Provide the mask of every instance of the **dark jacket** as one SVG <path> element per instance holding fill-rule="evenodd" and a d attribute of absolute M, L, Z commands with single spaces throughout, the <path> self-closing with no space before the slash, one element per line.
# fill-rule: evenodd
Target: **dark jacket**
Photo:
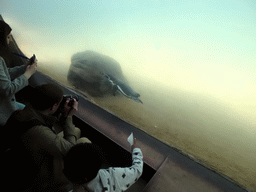
<path fill-rule="evenodd" d="M 19 177 L 13 180 L 14 183 L 20 182 L 20 186 L 27 188 L 33 186 L 33 190 L 44 190 L 50 188 L 57 187 L 64 183 L 69 181 L 64 176 L 62 172 L 62 158 L 75 143 L 80 134 L 72 123 L 72 117 L 68 117 L 64 122 L 58 122 L 56 118 L 52 116 L 46 116 L 30 107 L 27 107 L 14 116 L 11 116 L 8 120 L 6 126 L 10 123 L 14 136 L 13 145 L 10 150 L 11 156 L 11 165 L 9 168 L 11 174 L 9 180 L 15 175 Z M 37 119 L 35 123 L 32 127 L 24 127 L 28 121 L 33 119 Z M 58 134 L 54 131 L 57 126 L 61 126 L 63 130 L 63 133 Z M 15 137 L 15 133 L 22 134 Z"/>

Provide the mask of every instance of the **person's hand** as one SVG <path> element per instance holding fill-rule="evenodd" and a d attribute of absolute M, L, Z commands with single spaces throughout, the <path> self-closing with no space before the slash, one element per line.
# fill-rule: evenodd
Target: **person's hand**
<path fill-rule="evenodd" d="M 38 62 L 37 61 L 35 54 L 33 54 L 33 55 L 29 60 L 27 64 L 27 66 L 32 65 Z"/>
<path fill-rule="evenodd" d="M 67 98 L 64 105 L 63 113 L 64 117 L 72 116 L 74 115 L 77 110 L 78 112 L 78 101 L 76 99 L 72 99 L 72 100 L 69 98 Z"/>
<path fill-rule="evenodd" d="M 24 74 L 27 78 L 28 80 L 37 70 L 37 63 L 36 62 L 31 65 L 28 65 Z"/>
<path fill-rule="evenodd" d="M 134 136 L 133 145 L 131 147 L 131 151 L 133 151 L 135 147 L 136 149 L 137 147 L 137 140 Z"/>

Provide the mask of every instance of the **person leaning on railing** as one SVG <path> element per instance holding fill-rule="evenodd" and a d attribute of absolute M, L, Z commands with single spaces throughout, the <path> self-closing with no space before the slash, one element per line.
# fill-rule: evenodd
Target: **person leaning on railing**
<path fill-rule="evenodd" d="M 17 102 L 15 97 L 15 93 L 16 93 L 23 88 L 28 85 L 28 79 L 35 73 L 37 68 L 36 58 L 32 63 L 32 59 L 28 61 L 27 65 L 12 67 L 14 68 L 10 68 L 12 61 L 12 53 L 10 49 L 9 44 L 10 39 L 12 30 L 8 24 L 1 20 L 0 21 L 0 126 L 3 126 L 12 113 L 16 110 L 21 109 L 26 106 Z"/>

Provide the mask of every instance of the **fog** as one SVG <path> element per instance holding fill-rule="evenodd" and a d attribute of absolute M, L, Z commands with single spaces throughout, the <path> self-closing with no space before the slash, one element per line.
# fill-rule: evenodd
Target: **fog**
<path fill-rule="evenodd" d="M 124 97 L 91 98 L 93 102 L 112 112 L 169 145 L 176 147 L 204 162 L 215 169 L 251 189 L 256 190 L 255 180 L 256 174 L 255 164 L 256 154 L 255 144 L 256 130 L 256 98 L 256 80 L 255 76 L 256 64 L 256 18 L 256 2 L 248 0 L 240 1 L 228 0 L 224 2 L 220 0 L 212 1 L 166 1 L 162 0 L 140 1 L 117 1 L 113 0 L 101 1 L 32 1 L 4 0 L 0 8 L 0 12 L 5 20 L 13 29 L 12 33 L 22 51 L 28 56 L 35 53 L 39 61 L 38 69 L 65 84 L 71 56 L 79 51 L 92 50 L 110 56 L 120 63 L 121 67 L 131 86 L 139 93 L 144 104 L 139 104 Z"/>

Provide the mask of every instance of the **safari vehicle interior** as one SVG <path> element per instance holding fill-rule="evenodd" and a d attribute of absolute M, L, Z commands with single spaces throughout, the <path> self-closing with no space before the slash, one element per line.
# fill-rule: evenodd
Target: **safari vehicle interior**
<path fill-rule="evenodd" d="M 242 192 L 247 191 L 246 189 L 225 176 L 221 175 L 208 167 L 204 164 L 194 159 L 175 148 L 167 145 L 155 138 L 109 112 L 103 109 L 90 101 L 84 96 L 65 86 L 44 74 L 37 71 L 30 80 L 28 86 L 16 94 L 17 100 L 24 103 L 27 102 L 28 95 L 33 95 L 33 90 L 35 86 L 48 82 L 54 82 L 60 84 L 66 94 L 75 94 L 79 95 L 79 110 L 73 119 L 74 124 L 81 129 L 83 135 L 102 148 L 109 166 L 129 166 L 131 163 L 130 147 L 127 139 L 131 132 L 136 136 L 139 145 L 142 150 L 144 157 L 144 169 L 141 178 L 127 191 L 144 192 L 168 192 L 172 191 L 179 192 L 186 192 L 191 191 L 203 192 L 208 191 L 219 192 L 223 191 L 228 192 Z M 11 43 L 11 48 L 16 52 L 22 54 L 22 52 L 18 47 L 14 39 Z M 16 64 L 20 65 L 24 64 L 24 59 L 15 55 Z"/>

